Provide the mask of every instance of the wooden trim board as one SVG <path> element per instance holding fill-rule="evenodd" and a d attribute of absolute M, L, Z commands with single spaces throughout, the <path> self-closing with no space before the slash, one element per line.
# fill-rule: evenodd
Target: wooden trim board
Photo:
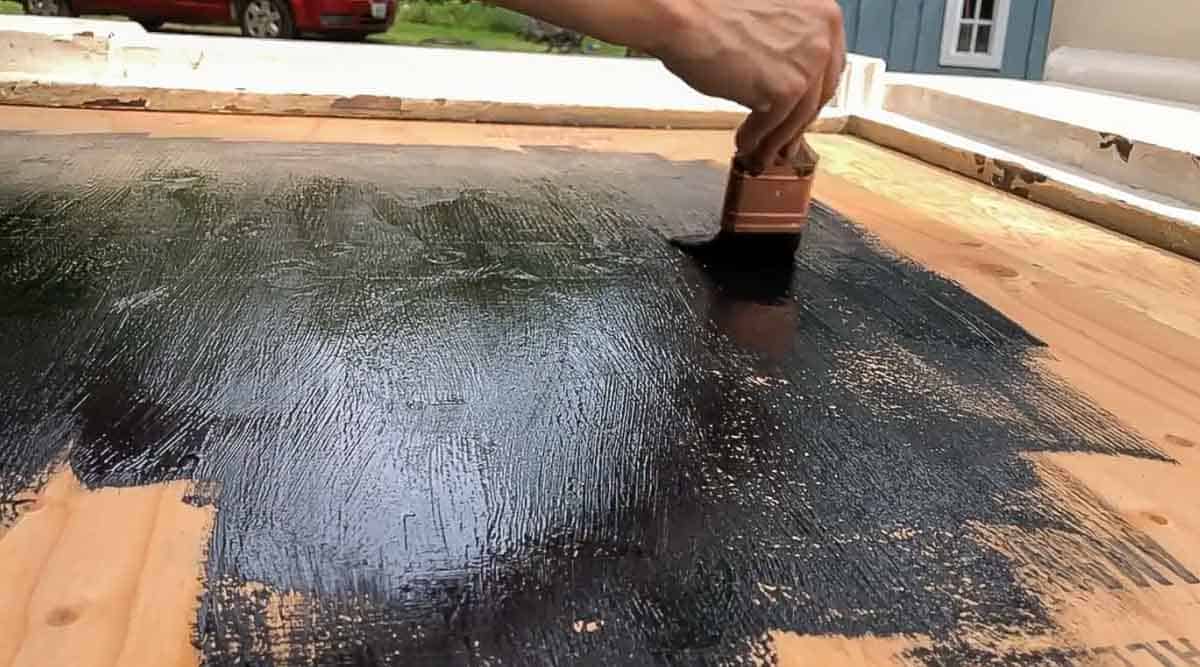
<path fill-rule="evenodd" d="M 199 91 L 182 89 L 12 82 L 0 85 L 0 105 L 71 109 L 128 110 L 283 117 L 306 117 L 483 123 L 634 129 L 723 130 L 736 128 L 746 116 L 743 112 L 594 107 L 449 100 L 402 99 L 390 97 Z M 1115 195 L 1087 188 L 989 154 L 987 146 L 973 151 L 962 150 L 923 135 L 892 126 L 879 118 L 830 110 L 809 129 L 814 134 L 849 134 L 902 151 L 918 158 L 1149 243 L 1200 260 L 1200 224 L 1179 219 L 1139 204 L 1136 197 Z"/>
<path fill-rule="evenodd" d="M 667 129 L 727 129 L 735 127 L 745 118 L 745 113 L 734 111 L 700 111 L 526 104 L 522 103 L 449 100 L 432 100 L 362 95 L 348 97 L 335 95 L 203 91 L 199 90 L 91 85 L 31 83 L 4 84 L 0 91 L 0 103 L 59 108 L 104 109 L 280 116 L 308 116 L 405 120 Z"/>
<path fill-rule="evenodd" d="M 1152 208 L 1120 198 L 1084 189 L 1046 172 L 982 150 L 971 150 L 871 118 L 853 117 L 846 123 L 845 133 L 900 152 L 935 166 L 946 169 L 984 184 L 1097 224 L 1130 237 L 1193 259 L 1200 259 L 1200 224 L 1164 213 L 1165 205 Z"/>

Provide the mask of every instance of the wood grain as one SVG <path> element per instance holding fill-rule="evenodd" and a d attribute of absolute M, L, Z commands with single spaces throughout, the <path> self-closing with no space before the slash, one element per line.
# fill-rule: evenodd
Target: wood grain
<path fill-rule="evenodd" d="M 1200 507 L 1200 436 L 1200 308 L 1200 264 L 1005 194 L 862 141 L 846 137 L 814 137 L 824 172 L 817 180 L 815 197 L 864 226 L 890 247 L 957 282 L 1047 343 L 1051 355 L 1040 363 L 1151 440 L 1178 463 L 1078 454 L 1035 455 L 1043 481 L 1079 513 L 1095 513 L 1095 509 L 1072 501 L 1072 486 L 1079 485 L 1116 515 L 1088 517 L 1108 529 L 1117 517 L 1153 538 L 1192 572 L 1200 571 L 1200 526 L 1193 521 Z M 1169 586 L 1134 587 L 1119 591 L 1064 592 L 1053 589 L 1030 568 L 1020 568 L 1063 630 L 1058 636 L 1015 637 L 1006 649 L 1025 657 L 1036 651 L 1063 651 L 1069 664 L 1196 664 L 1188 646 L 1200 646 L 1200 587 L 1174 579 Z M 886 663 L 921 645 L 920 638 L 907 638 L 887 657 L 880 657 L 878 639 L 818 644 L 842 660 L 856 660 L 864 650 Z M 1019 542 L 1045 549 L 1051 536 L 1008 534 L 998 541 L 976 534 L 1003 552 Z M 800 661 L 793 650 L 813 648 L 794 639 L 776 642 L 780 653 Z"/>
<path fill-rule="evenodd" d="M 0 104 L 73 109 L 111 109 L 218 114 L 324 117 L 358 119 L 385 119 L 446 122 L 497 123 L 614 128 L 687 129 L 732 129 L 741 124 L 747 114 L 739 111 L 701 111 L 584 106 L 568 106 L 436 99 L 430 100 L 361 95 L 349 97 L 330 95 L 294 94 L 270 94 L 134 87 L 27 83 L 0 86 Z M 845 125 L 846 117 L 826 117 L 817 121 L 812 131 L 839 132 Z"/>
<path fill-rule="evenodd" d="M 1034 456 L 1046 487 L 1059 492 L 1065 509 L 1081 491 L 1100 499 L 1103 511 L 1090 518 L 1106 530 L 1127 524 L 1149 535 L 1192 573 L 1200 567 L 1200 343 L 1200 265 L 854 138 L 818 135 L 811 140 L 823 158 L 815 199 L 845 214 L 895 251 L 957 282 L 1048 344 L 1048 356 L 1037 362 L 1145 436 L 1175 462 L 1068 454 Z M 135 665 L 189 664 L 197 659 L 189 644 L 210 512 L 182 503 L 183 485 L 84 491 L 67 471 L 57 472 L 24 513 L 0 538 L 0 599 L 28 602 L 0 605 L 0 664 Z M 657 153 L 673 160 L 703 160 L 723 169 L 731 144 L 729 132 L 666 132 L 467 125 L 326 119 L 277 119 L 268 124 L 223 117 L 40 110 L 0 109 L 6 128 L 41 131 L 142 132 L 157 136 L 205 136 L 239 140 L 322 141 L 488 146 L 516 150 L 529 145 L 570 145 L 592 150 Z M 1200 647 L 1200 588 L 1172 575 L 1170 586 L 1131 586 L 1118 591 L 1065 592 L 1046 587 L 1042 599 L 1064 631 L 1057 636 L 1012 637 L 1012 651 L 1062 650 L 1080 664 L 1198 664 L 1188 647 Z M 781 664 L 896 663 L 926 640 L 919 637 L 800 637 L 780 632 L 772 638 Z M 1016 536 L 964 527 L 964 533 L 1022 559 L 1015 542 L 1046 546 L 1052 536 L 1029 534 Z M 1035 590 L 1040 585 L 1036 569 L 1021 569 Z"/>
<path fill-rule="evenodd" d="M 856 139 L 815 137 L 825 175 L 817 180 L 816 197 L 876 234 L 882 241 L 921 264 L 951 278 L 1047 343 L 1053 356 L 1046 364 L 1084 393 L 1187 463 L 1196 464 L 1199 452 L 1171 445 L 1169 435 L 1196 441 L 1200 432 L 1200 313 L 1200 264 L 974 183 Z"/>
<path fill-rule="evenodd" d="M 190 484 L 182 482 L 145 487 L 89 491 L 83 488 L 68 467 L 56 471 L 41 490 L 28 496 L 21 516 L 0 538 L 0 645 L 0 666 L 71 665 L 76 666 L 143 665 L 182 666 L 198 664 L 198 655 L 190 643 L 201 587 L 202 563 L 212 521 L 212 509 L 192 507 L 182 500 Z"/>

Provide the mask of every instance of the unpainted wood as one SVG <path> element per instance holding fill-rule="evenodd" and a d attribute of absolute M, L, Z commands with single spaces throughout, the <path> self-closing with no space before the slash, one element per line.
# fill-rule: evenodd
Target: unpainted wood
<path fill-rule="evenodd" d="M 191 638 L 201 591 L 204 551 L 212 525 L 213 509 L 195 507 L 183 502 L 190 483 L 180 482 L 135 488 L 88 490 L 82 487 L 68 466 L 52 471 L 45 485 L 22 498 L 19 518 L 0 535 L 0 665 L 15 667 L 57 665 L 100 667 L 132 665 L 184 667 L 200 663 Z"/>
<path fill-rule="evenodd" d="M 1083 454 L 1042 454 L 1031 456 L 1044 483 L 1068 507 L 1107 530 L 1114 520 L 1075 500 L 1080 488 L 1100 499 L 1120 519 L 1148 535 L 1193 573 L 1200 572 L 1200 483 L 1200 312 L 1200 267 L 1198 263 L 1005 194 L 857 139 L 820 137 L 813 140 L 824 159 L 815 197 L 863 225 L 890 247 L 957 282 L 1047 343 L 1050 354 L 1038 362 L 1046 372 L 1058 375 L 1158 446 L 1175 463 Z M 1200 646 L 1200 586 L 1167 575 L 1168 585 L 1133 586 L 1121 591 L 1065 592 L 1051 588 L 1033 567 L 1017 568 L 1029 587 L 1039 591 L 1062 631 L 1052 636 L 1013 637 L 1008 649 L 1018 656 L 1047 650 L 1071 653 L 1073 664 L 1195 664 L 1200 658 L 1188 648 Z M 1053 534 L 995 533 L 975 526 L 971 535 L 1020 560 L 1051 543 Z M 843 659 L 850 659 L 875 642 L 831 640 L 823 644 Z M 898 660 L 906 650 L 922 646 L 928 638 L 912 637 L 886 660 Z"/>
<path fill-rule="evenodd" d="M 345 118 L 380 118 L 435 121 L 476 122 L 630 128 L 727 129 L 737 127 L 747 114 L 735 111 L 702 111 L 554 105 L 437 99 L 415 99 L 394 97 L 226 92 L 162 88 L 52 84 L 21 82 L 0 86 L 0 104 L 89 109 L 114 109 L 222 114 L 340 117 Z"/>

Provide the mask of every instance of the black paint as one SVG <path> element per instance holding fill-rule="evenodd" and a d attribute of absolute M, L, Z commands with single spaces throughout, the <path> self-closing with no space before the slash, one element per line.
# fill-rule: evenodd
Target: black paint
<path fill-rule="evenodd" d="M 954 646 L 946 645 L 933 650 L 914 651 L 914 656 L 929 665 L 960 665 L 965 664 L 987 666 L 1061 665 L 1067 667 L 1081 667 L 1100 664 L 1133 667 L 1140 665 L 1159 665 L 1163 667 L 1181 667 L 1187 665 L 1200 665 L 1200 653 L 1185 636 L 1168 640 L 1146 641 L 1127 644 L 1092 647 L 1068 647 L 1029 651 L 996 652 L 984 651 L 965 645 Z"/>
<path fill-rule="evenodd" d="M 209 664 L 653 664 L 715 664 L 765 651 L 763 632 L 931 634 L 953 657 L 963 628 L 1047 632 L 1053 625 L 1037 594 L 1018 583 L 1011 559 L 970 538 L 969 524 L 1057 529 L 1100 563 L 1153 548 L 1149 538 L 1097 507 L 1103 523 L 1062 510 L 1021 454 L 1069 451 L 1164 458 L 1106 414 L 1036 367 L 1042 344 L 957 286 L 889 253 L 851 224 L 818 205 L 793 268 L 706 266 L 665 243 L 665 237 L 714 229 L 724 180 L 720 170 L 648 157 L 537 149 L 519 153 L 480 149 L 238 144 L 117 137 L 3 137 L 0 146 L 0 336 L 8 353 L 0 362 L 0 501 L 35 483 L 63 452 L 86 485 L 106 487 L 187 478 L 200 481 L 192 501 L 218 507 L 197 633 Z M 304 592 L 309 606 L 295 612 L 284 645 L 268 641 L 266 593 L 246 582 Z M 1196 577 L 1159 566 L 1146 552 L 1139 556 L 1171 584 L 1188 585 Z M 1064 564 L 1048 574 L 1078 586 L 1098 585 Z M 603 622 L 597 632 L 576 632 L 575 620 Z M 1108 580 L 1135 586 L 1112 564 Z"/>
<path fill-rule="evenodd" d="M 694 258 L 708 271 L 717 270 L 734 273 L 743 273 L 767 267 L 773 270 L 787 286 L 791 281 L 791 269 L 803 235 L 798 233 L 735 233 L 720 229 L 715 235 L 692 234 L 670 238 L 671 244 Z"/>

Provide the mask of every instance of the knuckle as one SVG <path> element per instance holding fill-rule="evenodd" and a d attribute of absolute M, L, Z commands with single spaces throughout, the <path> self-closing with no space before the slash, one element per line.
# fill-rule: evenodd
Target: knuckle
<path fill-rule="evenodd" d="M 802 74 L 793 74 L 795 75 L 781 77 L 776 81 L 774 95 L 777 100 L 783 100 L 792 101 L 804 95 L 808 87 L 808 78 Z"/>
<path fill-rule="evenodd" d="M 843 25 L 844 17 L 840 4 L 835 1 L 826 2 L 823 8 L 822 17 L 828 21 L 834 26 L 840 29 Z"/>
<path fill-rule="evenodd" d="M 768 113 L 773 103 L 773 93 L 769 88 L 763 87 L 759 87 L 752 98 L 748 98 L 744 105 L 756 116 L 763 114 Z"/>
<path fill-rule="evenodd" d="M 782 78 L 777 78 L 766 84 L 766 92 L 770 100 L 771 107 L 775 107 L 781 100 L 785 99 L 788 95 L 785 82 Z"/>

